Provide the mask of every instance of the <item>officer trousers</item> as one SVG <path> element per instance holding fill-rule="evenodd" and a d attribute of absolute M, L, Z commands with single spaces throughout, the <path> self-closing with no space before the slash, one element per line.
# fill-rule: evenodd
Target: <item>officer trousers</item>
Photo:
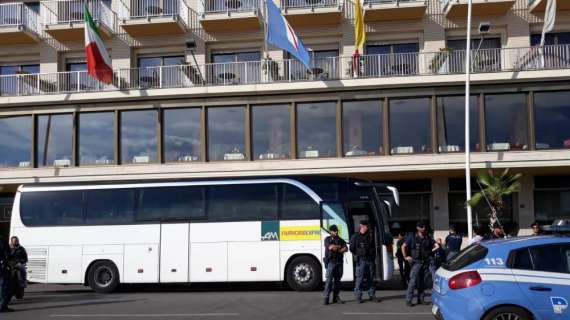
<path fill-rule="evenodd" d="M 7 308 L 12 296 L 11 292 L 10 291 L 10 282 L 9 273 L 0 271 L 0 309 L 3 309 Z"/>
<path fill-rule="evenodd" d="M 414 290 L 418 289 L 417 290 L 418 294 L 418 300 L 423 300 L 424 296 L 424 292 L 426 288 L 426 273 L 429 272 L 433 282 L 433 280 L 435 273 L 435 265 L 431 259 L 426 261 L 414 260 L 411 264 L 410 278 L 407 289 L 406 294 L 406 301 L 411 302 L 414 294 Z"/>
<path fill-rule="evenodd" d="M 324 290 L 323 294 L 325 299 L 329 298 L 331 291 L 333 294 L 333 299 L 338 297 L 341 287 L 341 280 L 343 273 L 343 265 L 342 261 L 340 262 L 329 262 L 326 267 L 326 278 Z"/>
<path fill-rule="evenodd" d="M 354 294 L 357 300 L 362 299 L 363 290 L 368 290 L 368 293 L 371 298 L 375 296 L 376 288 L 374 278 L 375 280 L 375 263 L 373 258 L 365 259 L 367 258 L 358 258 L 356 265 L 356 277 L 355 281 Z"/>

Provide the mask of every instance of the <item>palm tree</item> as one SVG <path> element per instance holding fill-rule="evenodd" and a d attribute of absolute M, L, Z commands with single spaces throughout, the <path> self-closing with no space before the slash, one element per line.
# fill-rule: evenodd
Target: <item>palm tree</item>
<path fill-rule="evenodd" d="M 503 198 L 519 191 L 521 186 L 520 180 L 522 173 L 510 174 L 508 167 L 500 175 L 496 175 L 492 170 L 480 172 L 477 180 L 481 189 L 481 191 L 475 194 L 468 203 L 472 208 L 484 200 L 490 207 L 489 215 L 490 227 L 497 223 L 500 225 L 499 217 L 503 212 L 503 210 L 507 207 Z"/>

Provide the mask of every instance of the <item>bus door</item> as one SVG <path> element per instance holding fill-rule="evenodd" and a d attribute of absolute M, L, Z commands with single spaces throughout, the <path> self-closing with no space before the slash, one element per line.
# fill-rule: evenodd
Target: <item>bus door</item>
<path fill-rule="evenodd" d="M 187 222 L 162 222 L 160 234 L 160 252 L 159 277 L 161 283 L 189 282 L 189 236 L 190 224 Z"/>
<path fill-rule="evenodd" d="M 374 236 L 376 257 L 375 262 L 375 269 L 376 280 L 383 280 L 383 254 L 379 239 L 379 234 L 382 230 L 379 230 L 375 212 L 374 211 L 374 203 L 371 201 L 350 201 L 348 207 L 348 214 L 351 227 L 351 234 L 359 232 L 359 228 L 360 222 L 364 220 L 369 221 L 370 224 L 369 231 Z"/>

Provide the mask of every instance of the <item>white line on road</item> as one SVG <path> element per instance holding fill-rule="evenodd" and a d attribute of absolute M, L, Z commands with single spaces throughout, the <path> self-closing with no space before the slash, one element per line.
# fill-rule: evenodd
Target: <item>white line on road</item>
<path fill-rule="evenodd" d="M 431 315 L 431 313 L 427 312 L 409 312 L 405 313 L 399 312 L 345 312 L 342 314 L 347 315 L 403 315 L 401 316 L 410 315 Z"/>
<path fill-rule="evenodd" d="M 237 316 L 239 313 L 196 313 L 192 314 L 51 314 L 50 317 L 57 318 L 137 318 L 141 317 L 152 318 L 158 318 L 181 317 L 224 317 Z"/>

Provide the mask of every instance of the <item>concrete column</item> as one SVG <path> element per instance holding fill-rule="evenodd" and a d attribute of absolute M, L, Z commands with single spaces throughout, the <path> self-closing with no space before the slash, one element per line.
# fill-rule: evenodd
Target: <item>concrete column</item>
<path fill-rule="evenodd" d="M 39 43 L 40 55 L 40 73 L 49 73 L 58 72 L 58 62 L 59 58 L 58 56 L 58 52 L 55 48 L 51 46 L 46 43 Z"/>
<path fill-rule="evenodd" d="M 534 177 L 531 175 L 523 175 L 521 179 L 521 189 L 518 195 L 518 211 L 519 235 L 527 235 L 531 234 L 530 224 L 534 221 Z"/>
<path fill-rule="evenodd" d="M 434 231 L 434 238 L 445 238 L 448 232 L 449 224 L 448 192 L 448 177 L 434 177 L 432 180 L 432 194 L 433 202 L 431 214 L 431 226 Z"/>

